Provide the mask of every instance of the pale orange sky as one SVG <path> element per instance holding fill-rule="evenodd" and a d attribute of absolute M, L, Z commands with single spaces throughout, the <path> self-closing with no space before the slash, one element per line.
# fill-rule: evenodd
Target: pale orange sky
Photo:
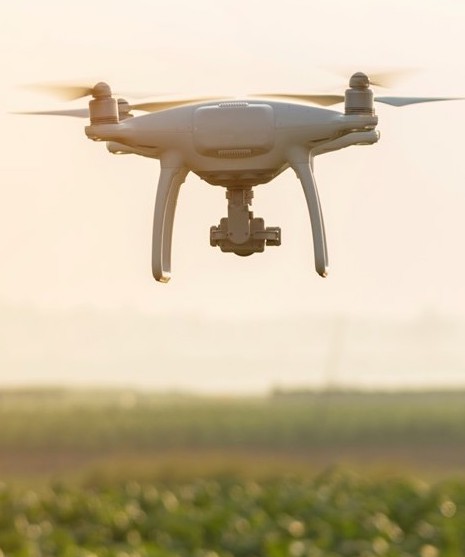
<path fill-rule="evenodd" d="M 215 93 L 343 91 L 348 81 L 331 73 L 332 68 L 347 68 L 347 75 L 356 70 L 395 68 L 422 69 L 389 93 L 465 96 L 464 46 L 465 6 L 461 1 L 390 0 L 316 1 L 290 0 L 284 4 L 212 0 L 159 2 L 135 0 L 125 7 L 106 0 L 71 2 L 21 0 L 0 6 L 1 92 L 2 200 L 0 211 L 0 253 L 3 271 L 0 277 L 0 304 L 50 308 L 90 307 L 139 310 L 155 315 L 193 313 L 197 315 L 246 318 L 264 315 L 320 314 L 389 315 L 401 319 L 428 310 L 465 316 L 465 258 L 462 251 L 465 234 L 465 168 L 463 164 L 465 101 L 399 108 L 378 106 L 380 143 L 370 147 L 354 147 L 317 158 L 315 167 L 327 229 L 331 273 L 325 281 L 314 273 L 310 224 L 300 184 L 290 170 L 267 186 L 256 187 L 253 209 L 270 226 L 282 227 L 283 245 L 245 259 L 209 247 L 209 228 L 227 213 L 223 190 L 206 185 L 191 174 L 181 192 L 175 224 L 172 281 L 166 286 L 152 281 L 150 268 L 152 214 L 159 162 L 133 156 L 115 157 L 83 135 L 84 120 L 61 118 L 35 118 L 8 114 L 12 111 L 85 106 L 86 100 L 69 104 L 19 89 L 18 85 L 42 81 L 107 80 L 117 89 L 158 94 Z"/>

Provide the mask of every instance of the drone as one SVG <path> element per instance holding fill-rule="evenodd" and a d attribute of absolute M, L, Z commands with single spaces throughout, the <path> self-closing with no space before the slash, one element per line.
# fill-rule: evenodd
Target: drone
<path fill-rule="evenodd" d="M 314 160 L 316 156 L 354 145 L 373 145 L 379 140 L 378 119 L 374 109 L 374 101 L 398 107 L 426 102 L 463 99 L 455 97 L 413 97 L 375 96 L 371 86 L 378 84 L 361 71 L 352 75 L 344 94 L 274 94 L 250 95 L 245 98 L 209 97 L 157 101 L 134 104 L 114 97 L 108 84 L 101 82 L 92 87 L 71 88 L 71 98 L 91 96 L 88 108 L 26 113 L 90 118 L 90 124 L 85 127 L 85 136 L 94 141 L 105 142 L 109 152 L 115 154 L 134 154 L 160 160 L 160 172 L 155 203 L 152 245 L 152 273 L 156 281 L 167 283 L 171 276 L 171 256 L 174 219 L 179 191 L 190 171 L 211 185 L 226 188 L 227 216 L 220 219 L 219 225 L 210 227 L 210 244 L 226 252 L 247 256 L 264 251 L 266 246 L 278 246 L 282 243 L 280 227 L 266 227 L 263 218 L 255 218 L 251 208 L 254 187 L 268 183 L 290 167 L 302 185 L 310 218 L 315 269 L 320 277 L 327 277 L 329 268 L 327 245 L 322 211 L 314 173 Z M 326 108 L 344 102 L 344 112 Z M 134 116 L 131 110 L 144 111 L 149 114 Z"/>

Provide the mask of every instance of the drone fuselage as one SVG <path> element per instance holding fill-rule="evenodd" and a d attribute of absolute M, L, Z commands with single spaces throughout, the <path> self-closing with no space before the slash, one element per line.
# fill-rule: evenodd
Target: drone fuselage
<path fill-rule="evenodd" d="M 268 182 L 290 167 L 294 169 L 303 187 L 310 215 L 313 237 L 315 268 L 322 277 L 328 273 L 328 260 L 323 219 L 313 171 L 313 156 L 352 145 L 375 143 L 379 138 L 376 115 L 368 113 L 346 114 L 327 109 L 287 102 L 248 99 L 229 101 L 215 101 L 181 106 L 141 116 L 133 117 L 114 123 L 93 123 L 84 130 L 89 138 L 98 141 L 106 141 L 108 150 L 116 154 L 136 154 L 160 160 L 161 169 L 156 199 L 153 236 L 152 269 L 155 279 L 165 283 L 170 279 L 172 234 L 175 209 L 180 186 L 191 171 L 210 184 L 227 188 L 228 217 L 221 219 L 220 225 L 210 229 L 210 244 L 219 246 L 222 251 L 245 255 L 263 251 L 266 245 L 280 245 L 280 228 L 265 228 L 263 219 L 254 218 L 249 209 L 253 195 L 250 188 Z"/>
<path fill-rule="evenodd" d="M 302 163 L 308 161 L 308 154 L 346 135 L 356 132 L 367 133 L 359 142 L 372 143 L 377 139 L 377 132 L 373 133 L 378 117 L 369 115 L 347 115 L 333 110 L 289 103 L 250 100 L 210 102 L 197 105 L 189 105 L 127 119 L 117 124 L 90 125 L 86 129 L 86 133 L 91 139 L 107 141 L 109 150 L 115 154 L 132 153 L 162 160 L 162 166 L 181 163 L 211 185 L 229 186 L 234 185 L 254 186 L 268 182 L 288 167 L 291 159 L 301 150 Z"/>

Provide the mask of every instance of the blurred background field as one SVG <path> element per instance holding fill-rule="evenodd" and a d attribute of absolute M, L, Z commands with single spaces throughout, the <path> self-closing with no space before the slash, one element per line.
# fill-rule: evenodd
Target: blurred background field
<path fill-rule="evenodd" d="M 465 547 L 465 405 L 463 392 L 415 392 L 277 391 L 261 397 L 197 396 L 179 393 L 159 394 L 131 390 L 99 391 L 55 389 L 9 389 L 0 393 L 0 549 L 6 557 L 50 555 L 81 556 L 214 557 L 385 556 L 459 557 Z"/>
<path fill-rule="evenodd" d="M 134 469 L 135 473 L 189 475 L 191 470 L 204 466 L 213 471 L 224 467 L 234 472 L 252 472 L 261 476 L 279 472 L 313 473 L 327 466 L 346 465 L 359 470 L 403 471 L 426 477 L 443 476 L 465 472 L 465 393 L 461 391 L 425 392 L 274 391 L 269 396 L 255 397 L 200 396 L 182 394 L 159 394 L 134 391 L 43 389 L 3 390 L 0 395 L 0 446 L 1 456 L 0 469 L 4 477 L 51 477 L 62 474 L 80 474 L 103 467 L 122 469 L 126 466 Z"/>

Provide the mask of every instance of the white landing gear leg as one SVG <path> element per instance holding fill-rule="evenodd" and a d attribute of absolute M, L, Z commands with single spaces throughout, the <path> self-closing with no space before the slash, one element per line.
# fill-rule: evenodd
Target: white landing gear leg
<path fill-rule="evenodd" d="M 174 220 L 175 211 L 180 187 L 185 180 L 188 173 L 187 169 L 183 167 L 162 167 L 160 174 L 155 204 L 152 244 L 152 272 L 155 279 L 160 282 L 169 282 L 171 271 L 171 251 Z"/>
<path fill-rule="evenodd" d="M 291 159 L 290 163 L 301 183 L 303 188 L 310 216 L 313 239 L 315 267 L 318 274 L 323 277 L 327 276 L 329 269 L 328 257 L 326 239 L 322 212 L 317 188 L 312 168 L 312 162 L 293 162 Z"/>

